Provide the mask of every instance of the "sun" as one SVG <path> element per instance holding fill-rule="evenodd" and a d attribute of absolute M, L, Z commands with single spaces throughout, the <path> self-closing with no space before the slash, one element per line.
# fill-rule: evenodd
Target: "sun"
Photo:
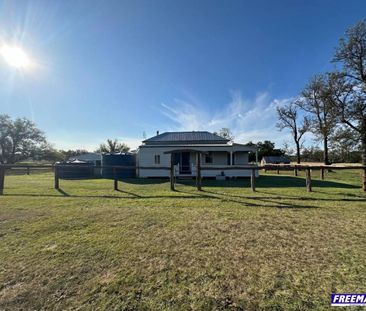
<path fill-rule="evenodd" d="M 29 58 L 22 48 L 15 46 L 4 45 L 0 47 L 0 54 L 9 65 L 18 69 L 24 69 L 28 68 L 31 64 L 31 62 Z"/>

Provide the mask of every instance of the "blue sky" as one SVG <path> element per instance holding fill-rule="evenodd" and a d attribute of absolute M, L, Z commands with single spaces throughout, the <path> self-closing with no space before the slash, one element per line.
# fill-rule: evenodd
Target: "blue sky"
<path fill-rule="evenodd" d="M 149 137 L 159 130 L 217 130 L 223 127 L 231 127 L 239 143 L 269 139 L 275 141 L 279 148 L 286 141 L 290 142 L 288 134 L 277 132 L 275 108 L 296 96 L 312 74 L 332 69 L 331 59 L 339 39 L 347 28 L 365 17 L 366 1 L 295 1 L 176 1 L 172 0 L 88 1 L 0 1 L 0 43 L 20 46 L 28 55 L 34 66 L 21 70 L 12 68 L 0 58 L 0 113 L 6 113 L 14 117 L 23 116 L 33 119 L 57 148 L 86 148 L 92 150 L 107 138 L 119 138 L 136 148 L 144 133 Z"/>

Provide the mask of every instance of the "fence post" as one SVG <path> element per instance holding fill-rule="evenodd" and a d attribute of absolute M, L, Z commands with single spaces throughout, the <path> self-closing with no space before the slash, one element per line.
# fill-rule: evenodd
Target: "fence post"
<path fill-rule="evenodd" d="M 113 170 L 114 182 L 114 190 L 116 190 L 117 192 L 118 188 L 118 182 L 116 169 L 114 166 Z"/>
<path fill-rule="evenodd" d="M 171 153 L 170 170 L 170 189 L 171 191 L 175 191 L 175 187 L 174 172 L 174 168 L 173 153 Z"/>
<path fill-rule="evenodd" d="M 56 164 L 54 167 L 54 188 L 58 190 L 59 188 L 59 168 Z"/>
<path fill-rule="evenodd" d="M 27 166 L 27 175 L 30 175 L 30 168 L 31 167 Z"/>
<path fill-rule="evenodd" d="M 324 180 L 324 168 L 321 168 L 321 172 L 320 170 L 321 174 L 321 180 Z"/>
<path fill-rule="evenodd" d="M 366 168 L 364 168 L 363 171 L 362 183 L 362 187 L 363 191 L 365 191 L 366 193 Z"/>
<path fill-rule="evenodd" d="M 279 168 L 277 168 L 277 172 L 278 176 L 280 173 L 279 172 Z"/>
<path fill-rule="evenodd" d="M 196 182 L 197 190 L 201 191 L 202 190 L 201 181 L 201 153 L 199 152 L 197 152 L 196 159 Z"/>
<path fill-rule="evenodd" d="M 0 195 L 3 195 L 4 188 L 5 176 L 5 167 L 1 165 L 0 166 Z"/>
<path fill-rule="evenodd" d="M 256 191 L 255 184 L 255 171 L 254 167 L 251 171 L 251 188 L 254 193 Z"/>
<path fill-rule="evenodd" d="M 307 192 L 312 192 L 311 177 L 311 172 L 310 168 L 306 168 L 306 184 Z"/>
<path fill-rule="evenodd" d="M 294 172 L 294 176 L 298 176 L 298 172 L 297 167 L 295 167 Z"/>

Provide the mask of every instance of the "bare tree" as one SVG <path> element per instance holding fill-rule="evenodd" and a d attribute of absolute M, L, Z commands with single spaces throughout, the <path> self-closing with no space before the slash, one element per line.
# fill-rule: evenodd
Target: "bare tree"
<path fill-rule="evenodd" d="M 315 75 L 309 82 L 303 90 L 301 94 L 302 98 L 296 102 L 300 108 L 309 114 L 309 118 L 312 133 L 318 138 L 323 141 L 323 159 L 325 166 L 330 164 L 329 158 L 328 142 L 331 135 L 337 123 L 337 122 L 332 113 L 333 107 L 329 99 L 327 86 L 329 74 L 322 74 L 320 75 Z"/>
<path fill-rule="evenodd" d="M 309 131 L 310 127 L 310 122 L 307 116 L 300 117 L 298 109 L 297 100 L 286 106 L 280 107 L 277 108 L 278 120 L 277 127 L 281 130 L 286 129 L 290 130 L 296 146 L 296 150 L 297 162 L 299 164 L 301 160 L 301 153 L 300 155 L 301 147 L 301 141 L 305 133 Z"/>
<path fill-rule="evenodd" d="M 366 84 L 366 21 L 364 20 L 347 30 L 344 38 L 341 38 L 333 60 L 335 62 L 341 62 L 344 71 L 348 77 L 357 81 L 363 84 Z"/>
<path fill-rule="evenodd" d="M 345 124 L 360 135 L 360 139 L 362 155 L 362 164 L 366 167 L 366 22 L 364 20 L 347 30 L 345 36 L 341 39 L 335 54 L 333 61 L 341 64 L 342 68 L 342 72 L 332 74 L 330 98 L 337 112 L 337 117 Z M 363 188 L 366 192 L 366 171 L 363 180 Z"/>
<path fill-rule="evenodd" d="M 293 155 L 294 153 L 293 147 L 292 149 L 290 145 L 286 140 L 283 144 L 283 148 L 282 146 L 281 151 L 282 149 L 285 155 Z"/>
<path fill-rule="evenodd" d="M 215 135 L 216 133 L 217 135 L 229 140 L 232 141 L 234 140 L 234 136 L 230 129 L 228 128 L 221 128 L 217 134 L 215 131 Z"/>

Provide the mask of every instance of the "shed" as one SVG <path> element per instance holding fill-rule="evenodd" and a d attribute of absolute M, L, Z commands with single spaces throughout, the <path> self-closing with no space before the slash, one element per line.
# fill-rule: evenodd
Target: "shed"
<path fill-rule="evenodd" d="M 264 156 L 261 161 L 261 165 L 276 164 L 290 164 L 290 159 L 286 156 Z"/>

